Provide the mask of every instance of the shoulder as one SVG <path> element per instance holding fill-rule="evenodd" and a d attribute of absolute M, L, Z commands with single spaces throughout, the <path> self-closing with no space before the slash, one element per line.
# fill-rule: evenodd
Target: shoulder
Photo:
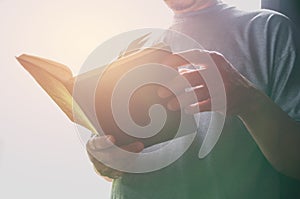
<path fill-rule="evenodd" d="M 237 11 L 235 15 L 235 17 L 240 18 L 244 18 L 244 19 L 249 21 L 249 23 L 254 23 L 259 25 L 268 26 L 272 28 L 273 27 L 283 26 L 286 27 L 292 26 L 292 22 L 291 21 L 288 17 L 281 13 L 275 11 L 264 9 L 259 9 L 261 10 L 249 11 Z"/>
<path fill-rule="evenodd" d="M 236 20 L 240 21 L 239 26 L 243 29 L 248 33 L 260 38 L 262 38 L 258 40 L 274 43 L 279 43 L 286 44 L 292 41 L 295 36 L 296 29 L 294 25 L 288 17 L 278 12 L 270 10 L 264 9 L 252 11 L 244 11 L 236 10 L 232 15 Z"/>
<path fill-rule="evenodd" d="M 218 18 L 223 24 L 227 24 L 228 27 L 236 28 L 240 32 L 245 33 L 243 34 L 254 36 L 255 34 L 257 38 L 259 36 L 263 37 L 266 36 L 267 38 L 270 34 L 273 35 L 277 32 L 286 31 L 291 31 L 294 26 L 288 17 L 278 12 L 270 10 L 265 9 L 261 9 L 250 11 L 241 10 L 234 7 L 227 7 L 223 9 Z"/>

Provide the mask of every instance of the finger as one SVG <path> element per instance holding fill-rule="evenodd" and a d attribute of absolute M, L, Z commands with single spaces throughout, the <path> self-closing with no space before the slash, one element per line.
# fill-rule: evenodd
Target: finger
<path fill-rule="evenodd" d="M 90 159 L 93 164 L 95 172 L 100 176 L 105 177 L 109 177 L 106 179 L 116 179 L 122 176 L 123 172 L 113 169 L 107 166 L 98 160 L 94 155 L 89 152 L 88 151 L 88 155 Z"/>
<path fill-rule="evenodd" d="M 174 78 L 174 79 L 167 83 L 165 87 L 159 87 L 159 88 L 157 92 L 159 97 L 164 98 L 170 97 L 173 93 L 177 95 L 185 90 L 186 88 L 193 87 L 201 85 L 205 85 L 205 81 L 203 77 L 203 75 L 207 75 L 207 69 L 203 67 L 196 69 L 190 69 L 182 70 L 179 75 Z"/>
<path fill-rule="evenodd" d="M 109 180 L 109 178 L 112 182 L 112 179 L 116 179 L 120 178 L 123 174 L 123 172 L 115 170 L 111 169 L 113 170 L 107 170 L 107 172 L 101 176 L 108 178 L 107 179 Z"/>
<path fill-rule="evenodd" d="M 101 150 L 106 149 L 114 145 L 115 141 L 114 137 L 110 135 L 105 135 L 107 136 L 97 136 L 90 139 L 87 144 L 87 149 L 90 150 Z"/>
<path fill-rule="evenodd" d="M 192 72 L 188 72 L 189 70 L 182 69 L 181 73 L 187 78 L 185 79 L 180 76 L 176 77 L 172 80 L 164 87 L 159 88 L 157 93 L 161 98 L 165 98 L 169 97 L 173 94 L 172 91 L 176 95 L 178 91 L 181 91 L 186 88 L 205 83 L 200 73 L 205 72 L 207 68 L 215 68 L 209 66 L 216 65 L 210 55 L 210 54 L 215 55 L 216 53 L 206 51 L 194 50 L 190 50 L 192 51 L 187 51 L 167 56 L 163 63 L 164 64 L 171 67 L 178 67 L 186 65 L 192 65 L 192 67 L 198 69 Z M 186 81 L 187 79 L 192 86 L 187 85 Z M 211 75 L 214 70 L 213 70 L 208 73 Z M 168 89 L 165 88 L 170 88 Z"/>
<path fill-rule="evenodd" d="M 177 68 L 181 66 L 188 65 L 203 65 L 208 66 L 212 64 L 213 62 L 211 55 L 215 57 L 220 54 L 218 54 L 214 52 L 210 52 L 205 50 L 194 49 L 192 50 L 184 51 L 179 53 L 175 53 L 168 56 L 163 60 L 162 64 L 169 66 L 173 68 Z"/>
<path fill-rule="evenodd" d="M 201 69 L 194 69 L 186 70 L 180 74 L 185 78 L 186 78 L 192 87 L 200 85 L 204 85 L 205 83 L 205 79 L 204 81 L 203 74 L 204 76 L 207 69 L 203 68 L 199 68 Z"/>
<path fill-rule="evenodd" d="M 94 169 L 97 175 L 104 177 L 104 179 L 109 180 L 107 181 L 112 181 L 112 179 L 116 179 L 122 176 L 123 172 L 115 170 L 115 169 L 110 168 L 103 164 L 99 162 L 95 162 L 94 165 Z"/>
<path fill-rule="evenodd" d="M 167 98 L 173 95 L 178 95 L 186 89 L 184 88 L 187 88 L 192 87 L 190 83 L 186 80 L 186 78 L 181 75 L 178 75 L 164 86 L 165 87 L 160 86 L 157 91 L 158 96 L 164 99 L 165 98 Z"/>
<path fill-rule="evenodd" d="M 108 182 L 112 182 L 113 180 L 113 179 L 109 177 L 103 176 L 104 179 Z"/>
<path fill-rule="evenodd" d="M 122 149 L 127 151 L 130 152 L 137 153 L 141 152 L 144 148 L 144 144 L 141 142 L 135 142 L 128 145 L 120 147 L 122 148 Z"/>
<path fill-rule="evenodd" d="M 126 160 L 129 155 L 129 154 L 124 153 L 118 148 L 111 147 L 111 148 L 106 149 L 98 152 L 88 153 L 92 162 L 93 162 L 94 166 L 98 172 L 101 176 L 106 176 L 110 178 L 115 179 L 121 176 L 122 172 L 118 171 L 107 166 L 105 165 L 110 163 L 113 162 L 116 164 L 121 164 L 124 159 Z M 139 142 L 135 142 L 128 145 L 124 146 L 121 147 L 122 150 L 127 150 L 125 151 L 137 153 L 143 151 L 144 147 L 143 143 Z M 105 162 L 106 164 L 102 163 Z"/>
<path fill-rule="evenodd" d="M 180 66 L 186 65 L 190 63 L 184 58 L 184 57 L 179 54 L 177 54 L 173 53 L 175 54 L 171 54 L 167 56 L 166 56 L 162 62 L 162 64 L 173 68 L 178 68 Z"/>
<path fill-rule="evenodd" d="M 113 179 L 116 179 L 117 177 L 122 175 L 122 172 L 120 171 L 118 171 L 107 166 L 95 158 L 92 154 L 88 153 L 90 159 L 93 164 L 95 172 L 99 175 L 101 176 L 105 176 L 109 177 Z"/>
<path fill-rule="evenodd" d="M 128 145 L 119 147 L 113 147 L 98 151 L 94 151 L 92 154 L 92 156 L 102 163 L 110 164 L 113 162 L 123 161 L 125 159 L 129 157 L 130 157 L 131 154 L 126 152 L 138 153 L 142 151 L 144 149 L 144 145 L 140 142 L 135 142 Z"/>
<path fill-rule="evenodd" d="M 144 148 L 144 147 L 143 143 L 139 142 L 135 142 L 128 145 L 122 146 L 119 148 L 120 147 L 116 147 L 103 151 L 101 155 L 101 160 L 105 160 L 103 161 L 108 162 L 115 161 L 113 162 L 122 161 L 130 156 L 130 153 L 123 152 L 125 151 L 134 153 L 138 153 L 142 151 Z"/>
<path fill-rule="evenodd" d="M 198 65 L 204 66 L 208 66 L 214 63 L 212 57 L 211 59 L 211 54 L 214 54 L 214 52 L 212 52 L 204 50 L 194 49 L 195 50 L 182 51 L 184 52 L 177 53 L 177 55 L 185 59 L 189 64 L 197 66 Z M 175 67 L 174 65 L 173 67 Z"/>
<path fill-rule="evenodd" d="M 104 165 L 106 167 L 103 167 L 99 170 L 98 171 L 102 177 L 107 177 L 112 179 L 116 179 L 120 177 L 122 174 L 122 172 L 116 170 L 111 168 Z"/>
<path fill-rule="evenodd" d="M 185 112 L 188 114 L 195 114 L 201 112 L 211 111 L 211 100 L 209 99 L 205 99 L 207 100 L 204 100 L 200 102 L 198 102 L 189 106 L 185 108 Z"/>
<path fill-rule="evenodd" d="M 172 111 L 176 111 L 185 108 L 190 105 L 205 100 L 209 98 L 209 93 L 207 89 L 203 86 L 196 86 L 198 87 L 194 87 L 191 91 L 187 92 L 184 93 L 177 97 L 172 98 L 168 103 L 167 106 L 168 109 Z"/>

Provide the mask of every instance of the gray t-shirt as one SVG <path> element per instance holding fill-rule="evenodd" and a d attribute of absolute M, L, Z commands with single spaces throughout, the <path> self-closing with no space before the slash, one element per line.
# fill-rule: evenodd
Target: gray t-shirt
<path fill-rule="evenodd" d="M 236 117 L 228 117 L 221 135 L 217 143 L 209 155 L 202 159 L 198 159 L 198 152 L 202 141 L 201 128 L 205 128 L 210 113 L 202 113 L 200 128 L 197 138 L 187 152 L 179 159 L 168 167 L 154 172 L 142 174 L 127 174 L 113 183 L 112 195 L 113 199 L 204 199 L 257 199 L 300 198 L 300 183 L 277 172 L 265 158 L 255 142 L 240 120 Z M 198 42 L 206 49 L 220 52 L 235 66 L 237 70 L 267 95 L 294 119 L 300 122 L 300 67 L 299 54 L 296 48 L 296 42 L 291 23 L 285 16 L 275 12 L 264 10 L 250 12 L 242 11 L 224 4 L 220 3 L 215 6 L 202 10 L 182 15 L 176 15 L 172 29 L 188 35 Z M 184 45 L 171 36 L 170 43 L 178 43 L 184 50 Z"/>

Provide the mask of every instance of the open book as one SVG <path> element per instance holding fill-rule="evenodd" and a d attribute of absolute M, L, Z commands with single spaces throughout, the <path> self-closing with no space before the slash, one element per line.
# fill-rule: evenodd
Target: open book
<path fill-rule="evenodd" d="M 120 79 L 129 71 L 140 66 L 151 63 L 160 63 L 163 58 L 171 54 L 171 52 L 167 45 L 159 44 L 153 47 L 141 49 L 128 50 L 124 53 L 115 61 L 104 68 L 100 68 L 74 77 L 71 70 L 65 65 L 46 59 L 34 56 L 24 54 L 16 58 L 20 63 L 32 76 L 68 117 L 72 121 L 81 125 L 88 129 L 95 134 L 108 134 L 113 135 L 116 139 L 116 145 L 122 145 L 127 144 L 137 140 L 142 141 L 146 147 L 169 140 L 173 138 L 177 132 L 181 118 L 181 111 L 174 112 L 166 109 L 167 117 L 163 127 L 157 134 L 147 137 L 137 137 L 130 135 L 116 123 L 112 110 L 111 104 L 112 96 L 114 93 L 114 88 Z M 148 109 L 154 104 L 159 104 L 166 107 L 167 98 L 163 100 L 157 96 L 157 92 L 158 85 L 153 84 L 149 84 L 136 89 L 127 105 L 125 99 L 117 99 L 120 105 L 128 106 L 129 111 L 133 121 L 140 126 L 145 126 L 150 123 Z M 185 118 L 187 128 L 186 134 L 194 133 L 196 128 L 193 116 L 189 116 Z M 140 74 L 144 76 L 150 74 Z"/>

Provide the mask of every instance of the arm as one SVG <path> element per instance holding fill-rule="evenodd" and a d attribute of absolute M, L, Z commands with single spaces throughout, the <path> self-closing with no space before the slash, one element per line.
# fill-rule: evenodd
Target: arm
<path fill-rule="evenodd" d="M 242 111 L 237 115 L 243 122 L 265 156 L 275 169 L 288 176 L 300 179 L 300 157 L 299 153 L 300 149 L 300 124 L 289 117 L 288 114 L 281 110 L 281 108 L 272 101 L 265 95 L 263 93 L 252 87 L 246 91 L 248 94 L 250 104 L 247 104 L 247 107 L 243 107 Z"/>
<path fill-rule="evenodd" d="M 203 69 L 197 69 L 186 71 L 178 75 L 187 79 L 193 87 L 200 85 L 202 87 L 193 90 L 197 98 L 195 102 L 190 93 L 185 91 L 185 85 L 177 83 L 178 77 L 169 83 L 168 87 L 175 91 L 176 96 L 170 99 L 168 103 L 168 109 L 175 110 L 183 109 L 192 114 L 205 111 L 220 111 L 224 110 L 224 103 L 226 107 L 226 115 L 237 116 L 241 119 L 261 150 L 272 166 L 280 172 L 294 178 L 300 179 L 300 125 L 292 119 L 277 105 L 268 97 L 256 88 L 244 77 L 220 54 L 213 52 L 194 50 L 174 54 L 167 58 L 164 64 L 169 66 L 176 67 L 188 64 L 197 65 L 205 65 Z M 208 79 L 214 80 L 216 77 L 213 73 L 217 72 L 212 68 L 217 68 L 222 78 L 224 87 L 217 85 L 207 85 L 204 76 Z M 173 94 L 164 88 L 160 88 L 157 94 L 163 98 L 169 97 Z M 225 89 L 227 103 L 217 94 L 223 91 L 220 89 Z M 212 108 L 211 102 L 213 98 L 217 100 L 217 105 Z M 213 87 L 214 93 L 209 93 L 207 86 Z M 188 62 L 186 58 L 190 58 Z"/>

